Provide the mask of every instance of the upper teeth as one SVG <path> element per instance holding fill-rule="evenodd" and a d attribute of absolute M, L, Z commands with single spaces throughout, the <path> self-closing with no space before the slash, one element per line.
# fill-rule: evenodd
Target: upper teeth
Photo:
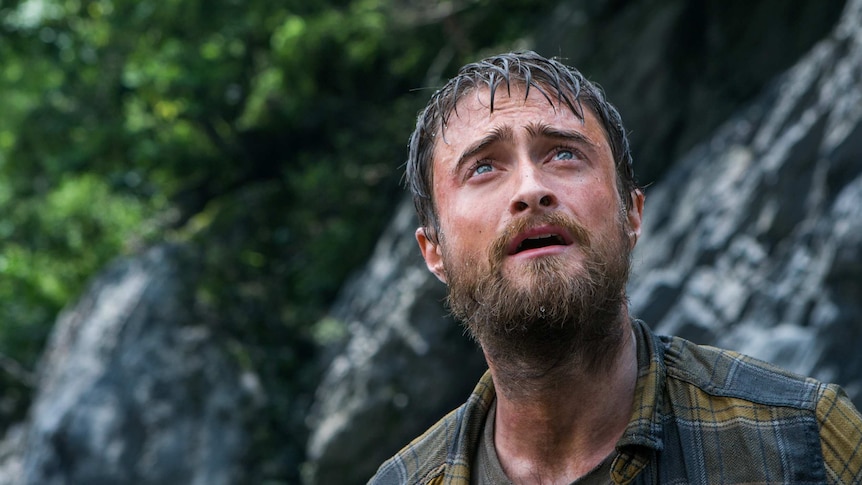
<path fill-rule="evenodd" d="M 547 235 L 536 236 L 528 238 L 529 239 L 538 239 L 555 237 L 554 235 L 550 234 L 545 234 Z"/>

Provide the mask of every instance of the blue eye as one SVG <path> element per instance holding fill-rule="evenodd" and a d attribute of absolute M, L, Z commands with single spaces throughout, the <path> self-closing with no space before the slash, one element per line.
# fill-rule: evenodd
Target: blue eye
<path fill-rule="evenodd" d="M 493 170 L 492 164 L 484 163 L 476 166 L 473 171 L 473 175 L 481 175 L 485 173 L 487 173 Z"/>
<path fill-rule="evenodd" d="M 555 154 L 554 159 L 559 160 L 571 160 L 575 158 L 575 157 L 574 153 L 570 150 L 562 149 Z"/>

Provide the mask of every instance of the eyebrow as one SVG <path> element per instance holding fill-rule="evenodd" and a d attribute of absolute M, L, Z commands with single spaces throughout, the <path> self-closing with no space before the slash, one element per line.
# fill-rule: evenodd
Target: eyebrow
<path fill-rule="evenodd" d="M 544 123 L 530 123 L 525 129 L 531 137 L 536 138 L 562 139 L 584 144 L 592 148 L 597 148 L 599 145 L 584 134 L 576 131 L 567 130 L 556 128 Z"/>
<path fill-rule="evenodd" d="M 467 147 L 458 159 L 452 171 L 453 174 L 459 173 L 463 165 L 478 154 L 485 150 L 490 146 L 499 142 L 514 142 L 514 131 L 509 125 L 495 127 L 494 130 L 486 136 Z"/>

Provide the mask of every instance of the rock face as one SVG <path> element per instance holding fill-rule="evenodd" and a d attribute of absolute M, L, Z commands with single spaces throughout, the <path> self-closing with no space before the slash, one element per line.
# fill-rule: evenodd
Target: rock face
<path fill-rule="evenodd" d="M 858 405 L 862 405 L 862 324 L 862 180 L 862 0 L 850 0 L 834 30 L 758 98 L 680 160 L 647 193 L 644 233 L 634 257 L 634 273 L 630 286 L 632 311 L 659 331 L 746 352 L 803 373 L 843 385 Z M 460 328 L 443 316 L 442 291 L 420 262 L 412 237 L 412 223 L 405 206 L 363 275 L 344 293 L 336 314 L 350 321 L 352 337 L 344 352 L 336 358 L 318 392 L 309 451 L 311 483 L 364 483 L 380 462 L 379 457 L 390 455 L 443 413 L 432 409 L 447 409 L 463 401 L 476 379 L 475 351 L 463 347 Z M 694 105 L 677 122 L 680 127 L 700 121 Z M 649 124 L 628 126 L 630 130 L 649 130 Z M 675 100 L 668 94 L 661 102 L 671 103 Z"/>
<path fill-rule="evenodd" d="M 241 461 L 247 442 L 243 416 L 251 406 L 239 373 L 216 345 L 208 329 L 195 320 L 192 301 L 193 280 L 184 252 L 174 247 L 158 247 L 141 256 L 120 261 L 102 274 L 78 303 L 59 318 L 41 365 L 40 386 L 28 420 L 7 437 L 0 474 L 1 483 L 30 484 L 131 483 L 144 484 L 186 483 L 191 484 L 225 484 L 242 482 Z"/>
<path fill-rule="evenodd" d="M 862 406 L 862 324 L 862 118 L 862 1 L 850 1 L 833 35 L 821 42 L 748 109 L 725 124 L 716 135 L 685 156 L 661 182 L 648 191 L 644 234 L 636 254 L 630 293 L 633 311 L 661 331 L 748 353 L 800 373 L 842 384 L 858 406 Z"/>

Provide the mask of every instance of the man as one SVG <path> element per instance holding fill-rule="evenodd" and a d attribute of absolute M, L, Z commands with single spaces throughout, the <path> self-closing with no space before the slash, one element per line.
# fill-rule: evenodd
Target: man
<path fill-rule="evenodd" d="M 499 55 L 465 67 L 429 101 L 411 138 L 407 175 L 421 223 L 415 235 L 429 270 L 449 286 L 448 305 L 482 347 L 489 369 L 467 401 L 381 466 L 371 483 L 592 484 L 862 483 L 862 418 L 840 388 L 793 375 L 736 353 L 698 346 L 681 339 L 655 336 L 645 324 L 629 317 L 625 292 L 630 256 L 640 233 L 645 196 L 635 183 L 626 134 L 617 110 L 578 71 L 530 52 Z"/>

